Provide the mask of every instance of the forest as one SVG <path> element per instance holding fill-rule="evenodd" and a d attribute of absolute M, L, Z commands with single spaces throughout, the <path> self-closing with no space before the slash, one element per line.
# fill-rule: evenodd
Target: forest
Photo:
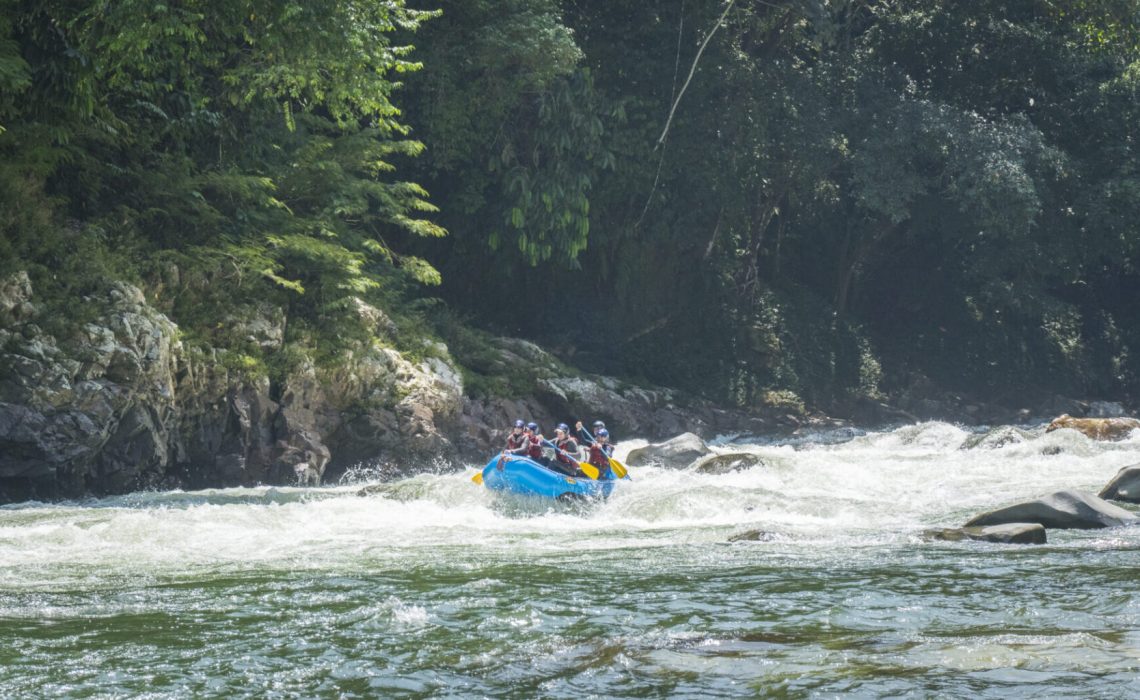
<path fill-rule="evenodd" d="M 116 0 L 0 0 L 0 276 L 25 269 L 50 305 L 45 324 L 81 324 L 87 297 L 113 280 L 129 280 L 178 325 L 185 342 L 229 349 L 247 370 L 277 377 L 303 358 L 334 364 L 344 340 L 363 334 L 352 305 L 361 298 L 391 313 L 403 352 L 428 354 L 441 338 L 467 372 L 467 392 L 506 390 L 478 380 L 481 346 L 487 333 L 531 339 L 583 370 L 672 387 L 737 408 L 780 405 L 832 407 L 863 399 L 882 400 L 921 382 L 992 399 L 1059 394 L 1132 401 L 1140 372 L 1140 8 L 1131 0 L 413 0 Z M 269 354 L 231 334 L 219 320 L 252 303 L 285 310 L 286 346 Z"/>

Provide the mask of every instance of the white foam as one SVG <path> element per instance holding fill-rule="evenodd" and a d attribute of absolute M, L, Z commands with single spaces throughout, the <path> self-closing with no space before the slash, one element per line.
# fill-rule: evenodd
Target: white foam
<path fill-rule="evenodd" d="M 1097 491 L 1124 465 L 1140 462 L 1140 437 L 1114 443 L 1095 442 L 1069 430 L 1031 436 L 1027 441 L 994 449 L 961 449 L 969 433 L 951 424 L 928 423 L 883 433 L 872 433 L 838 444 L 803 446 L 735 443 L 714 448 L 719 452 L 750 452 L 761 458 L 763 465 L 718 476 L 658 468 L 633 468 L 631 482 L 622 482 L 608 501 L 577 509 L 536 501 L 504 499 L 471 482 L 475 467 L 451 474 L 424 474 L 379 486 L 377 495 L 357 496 L 360 486 L 311 490 L 262 488 L 140 494 L 81 505 L 28 505 L 0 508 L 0 588 L 37 585 L 67 569 L 72 577 L 109 568 L 125 575 L 176 576 L 187 570 L 258 566 L 297 568 L 406 561 L 409 551 L 420 557 L 439 557 L 456 548 L 467 553 L 479 549 L 555 552 L 568 547 L 597 549 L 725 541 L 727 534 L 747 528 L 763 529 L 789 541 L 844 543 L 893 540 L 926 527 L 956 525 L 975 512 L 1069 488 Z M 405 611 L 406 622 L 417 623 L 415 611 Z"/>

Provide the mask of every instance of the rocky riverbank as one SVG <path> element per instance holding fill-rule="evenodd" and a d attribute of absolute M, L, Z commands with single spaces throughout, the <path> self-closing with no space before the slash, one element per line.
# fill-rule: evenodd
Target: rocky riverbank
<path fill-rule="evenodd" d="M 154 488 L 192 488 L 330 481 L 358 464 L 389 473 L 451 468 L 461 463 L 479 462 L 501 441 L 503 427 L 521 416 L 549 426 L 561 420 L 601 418 L 627 436 L 658 440 L 689 432 L 708 437 L 721 433 L 764 434 L 853 422 L 868 426 L 935 418 L 972 422 L 1013 422 L 1025 413 L 929 392 L 902 395 L 897 405 L 867 401 L 834 407 L 842 421 L 779 406 L 761 406 L 747 412 L 727 410 L 665 388 L 647 387 L 575 371 L 532 343 L 512 338 L 490 338 L 480 367 L 462 369 L 442 343 L 432 341 L 416 358 L 395 349 L 396 326 L 382 310 L 358 301 L 356 311 L 371 340 L 346 342 L 336 362 L 320 366 L 304 358 L 276 379 L 248 367 L 239 353 L 184 341 L 177 325 L 150 303 L 140 289 L 120 282 L 85 302 L 89 312 L 84 322 L 47 324 L 28 275 L 19 272 L 0 281 L 0 502 L 102 495 Z M 280 309 L 251 305 L 243 315 L 222 320 L 230 333 L 270 354 L 284 350 L 284 316 Z M 471 396 L 463 379 L 472 374 L 515 379 L 515 395 Z M 1079 416 L 1102 409 L 1062 399 L 1056 408 Z"/>
<path fill-rule="evenodd" d="M 575 373 L 534 344 L 515 339 L 493 338 L 494 366 L 480 371 L 527 377 L 526 398 L 472 398 L 465 396 L 462 371 L 442 344 L 433 342 L 430 354 L 415 361 L 383 341 L 397 331 L 384 312 L 361 302 L 356 309 L 374 342 L 347 344 L 333 367 L 302 361 L 277 381 L 242 366 L 242 358 L 233 352 L 184 343 L 176 324 L 149 303 L 139 288 L 118 282 L 99 297 L 84 300 L 96 317 L 50 333 L 28 276 L 20 272 L 0 281 L 0 502 L 110 494 L 150 488 L 193 488 L 296 482 L 299 472 L 326 481 L 360 463 L 392 472 L 441 468 L 484 457 L 501 438 L 501 427 L 521 416 L 547 424 L 577 416 L 587 420 L 600 417 L 622 427 L 623 434 L 662 437 L 690 430 L 711 433 L 736 430 L 763 431 L 791 427 L 802 418 L 728 412 L 664 389 L 651 389 Z M 282 350 L 284 318 L 278 309 L 254 307 L 246 317 L 225 319 L 229 331 L 270 352 Z"/>

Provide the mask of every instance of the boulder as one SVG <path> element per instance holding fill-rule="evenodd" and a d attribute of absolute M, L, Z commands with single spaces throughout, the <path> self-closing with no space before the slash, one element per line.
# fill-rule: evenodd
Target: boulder
<path fill-rule="evenodd" d="M 694 471 L 701 474 L 718 475 L 729 473 L 735 471 L 741 471 L 763 465 L 763 460 L 757 455 L 750 453 L 728 453 L 710 455 L 699 459 L 693 467 Z"/>
<path fill-rule="evenodd" d="M 1024 430 L 1011 426 L 1000 426 L 982 434 L 975 434 L 968 437 L 960 449 L 999 449 L 1008 445 L 1022 443 L 1032 438 L 1031 434 Z"/>
<path fill-rule="evenodd" d="M 656 443 L 632 450 L 627 457 L 626 464 L 630 466 L 645 466 L 653 464 L 674 468 L 684 468 L 696 460 L 711 453 L 711 449 L 700 437 L 692 433 L 685 433 L 662 443 Z"/>
<path fill-rule="evenodd" d="M 774 533 L 768 531 L 757 529 L 753 529 L 734 534 L 728 538 L 727 542 L 767 542 L 778 538 Z"/>
<path fill-rule="evenodd" d="M 1046 428 L 1046 432 L 1067 428 L 1076 430 L 1093 439 L 1100 440 L 1118 440 L 1127 437 L 1133 430 L 1140 429 L 1140 420 L 1129 417 L 1107 417 L 1075 418 L 1067 414 L 1063 414 L 1052 421 Z"/>
<path fill-rule="evenodd" d="M 1133 524 L 1137 522 L 1137 516 L 1094 495 L 1066 489 L 1037 500 L 1017 504 L 976 516 L 967 522 L 964 528 L 1017 523 L 1037 523 L 1049 528 L 1064 529 L 1095 529 Z"/>
<path fill-rule="evenodd" d="M 1104 488 L 1098 495 L 1100 498 L 1135 503 L 1140 503 L 1140 464 L 1122 467 L 1114 478 Z"/>
<path fill-rule="evenodd" d="M 954 541 L 971 540 L 1010 544 L 1046 544 L 1046 530 L 1043 525 L 1036 523 L 1020 523 L 1016 522 L 997 525 L 977 527 L 951 528 L 925 531 L 923 534 L 926 539 L 938 541 Z"/>

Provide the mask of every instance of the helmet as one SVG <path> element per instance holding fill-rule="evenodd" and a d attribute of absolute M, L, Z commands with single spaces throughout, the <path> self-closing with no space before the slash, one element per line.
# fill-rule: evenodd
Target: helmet
<path fill-rule="evenodd" d="M 556 430 L 559 430 L 565 433 L 569 433 L 569 426 L 565 423 L 559 423 L 556 428 Z"/>
<path fill-rule="evenodd" d="M 596 436 L 600 438 L 608 438 L 609 432 L 604 427 L 597 430 Z"/>
<path fill-rule="evenodd" d="M 596 420 L 593 424 L 593 426 L 596 430 L 601 429 L 605 429 L 605 423 L 599 420 Z"/>
<path fill-rule="evenodd" d="M 514 422 L 514 427 L 517 428 L 524 428 L 525 424 L 523 420 L 519 419 Z"/>
<path fill-rule="evenodd" d="M 532 421 L 532 422 L 527 423 L 526 427 L 532 431 L 534 432 L 538 432 L 538 428 L 539 428 L 538 424 Z"/>

